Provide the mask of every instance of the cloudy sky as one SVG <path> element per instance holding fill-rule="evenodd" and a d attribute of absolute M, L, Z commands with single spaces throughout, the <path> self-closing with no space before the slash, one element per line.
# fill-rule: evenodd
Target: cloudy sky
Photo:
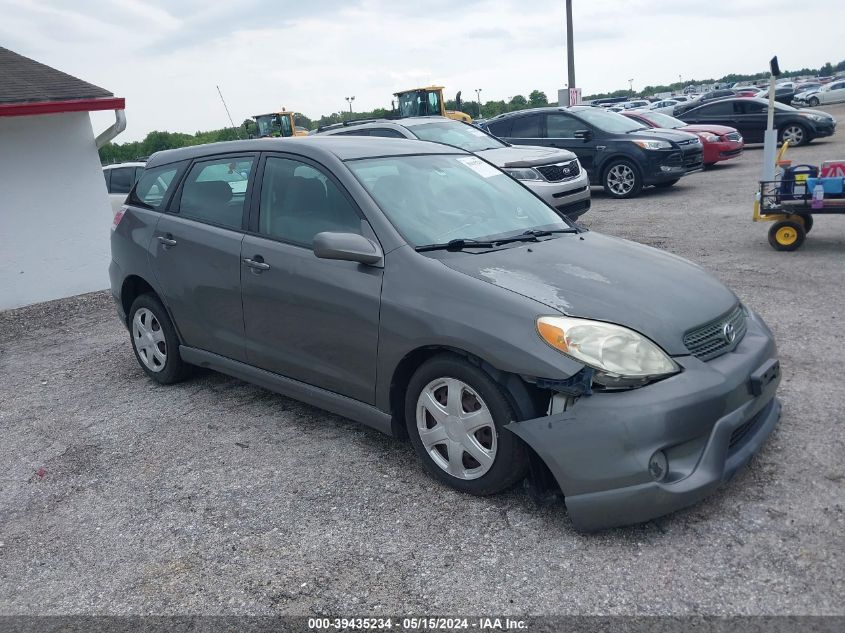
<path fill-rule="evenodd" d="M 115 0 L 0 0 L 0 45 L 111 90 L 127 100 L 128 129 L 118 141 L 138 140 L 153 129 L 190 132 L 223 127 L 227 121 L 215 87 L 221 87 L 236 123 L 253 114 L 286 107 L 313 117 L 347 108 L 344 97 L 355 95 L 354 105 L 362 110 L 389 106 L 392 92 L 430 81 L 445 85 L 449 96 L 462 89 L 464 98 L 475 98 L 475 88 L 482 88 L 482 100 L 505 99 L 540 88 L 552 98 L 566 82 L 564 0 Z M 842 34 L 845 13 L 840 0 L 814 0 L 811 4 L 787 0 L 575 0 L 576 79 L 585 94 L 623 88 L 634 78 L 634 88 L 692 77 L 716 77 L 732 72 L 765 71 L 770 55 L 777 53 L 784 68 L 814 67 L 845 58 Z M 108 114 L 95 117 L 98 129 L 108 124 Z"/>

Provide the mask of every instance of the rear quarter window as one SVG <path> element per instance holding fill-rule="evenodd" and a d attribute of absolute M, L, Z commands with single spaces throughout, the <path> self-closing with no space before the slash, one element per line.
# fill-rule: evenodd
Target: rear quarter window
<path fill-rule="evenodd" d="M 177 176 L 184 167 L 184 163 L 178 163 L 144 170 L 135 186 L 130 193 L 128 200 L 129 204 L 155 210 L 161 210 L 173 188 L 177 180 Z"/>

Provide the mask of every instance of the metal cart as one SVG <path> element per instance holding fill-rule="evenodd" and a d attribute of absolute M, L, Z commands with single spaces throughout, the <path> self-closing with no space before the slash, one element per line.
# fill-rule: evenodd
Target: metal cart
<path fill-rule="evenodd" d="M 827 198 L 822 201 L 820 207 L 812 208 L 812 191 L 794 192 L 785 192 L 782 179 L 773 181 L 761 181 L 754 207 L 754 221 L 770 221 L 774 222 L 769 231 L 768 238 L 770 245 L 775 249 L 781 251 L 792 251 L 799 248 L 812 228 L 814 215 L 829 214 L 845 214 L 845 198 Z"/>

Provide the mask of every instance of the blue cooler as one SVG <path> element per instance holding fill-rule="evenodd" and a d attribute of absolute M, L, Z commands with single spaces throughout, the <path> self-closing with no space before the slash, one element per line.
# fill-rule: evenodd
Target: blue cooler
<path fill-rule="evenodd" d="M 824 191 L 825 197 L 842 197 L 845 189 L 845 178 L 840 177 L 826 178 L 819 178 L 811 177 L 807 179 L 807 190 L 811 196 L 816 185 L 822 185 Z"/>

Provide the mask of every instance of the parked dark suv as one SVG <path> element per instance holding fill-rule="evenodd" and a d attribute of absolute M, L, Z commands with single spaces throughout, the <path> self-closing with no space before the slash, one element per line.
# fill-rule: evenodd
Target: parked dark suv
<path fill-rule="evenodd" d="M 156 153 L 113 222 L 111 289 L 140 367 L 153 380 L 166 384 L 185 378 L 192 364 L 211 368 L 363 422 L 388 434 L 408 437 L 431 476 L 463 492 L 490 495 L 524 479 L 562 491 L 574 526 L 586 530 L 643 521 L 695 502 L 737 472 L 761 446 L 778 421 L 778 360 L 772 335 L 761 319 L 704 269 L 671 254 L 578 228 L 504 172 L 461 149 L 419 140 L 331 136 L 221 143 Z"/>
<path fill-rule="evenodd" d="M 653 129 L 621 115 L 590 106 L 573 106 L 530 109 L 500 115 L 489 120 L 486 126 L 490 132 L 512 144 L 521 145 L 542 145 L 570 150 L 577 156 L 582 166 L 587 171 L 592 185 L 601 185 L 611 197 L 628 198 L 638 196 L 644 186 L 670 187 L 686 174 L 703 168 L 702 145 L 698 136 L 674 130 Z"/>

